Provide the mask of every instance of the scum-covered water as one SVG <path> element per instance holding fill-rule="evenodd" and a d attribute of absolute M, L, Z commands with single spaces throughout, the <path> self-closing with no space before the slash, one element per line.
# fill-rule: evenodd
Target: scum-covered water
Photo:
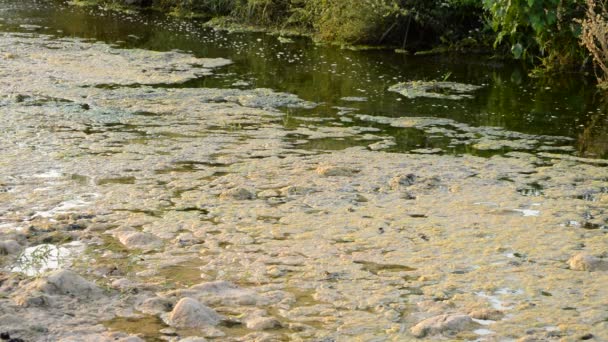
<path fill-rule="evenodd" d="M 474 127 L 497 127 L 520 133 L 568 137 L 572 150 L 565 150 L 584 157 L 603 158 L 608 156 L 606 103 L 588 80 L 578 74 L 568 74 L 548 79 L 528 78 L 527 71 L 516 65 L 475 56 L 407 56 L 387 51 L 354 51 L 316 45 L 307 39 L 292 39 L 293 43 L 286 43 L 277 35 L 217 31 L 202 27 L 200 22 L 170 18 L 156 13 L 119 13 L 107 10 L 80 8 L 54 3 L 30 1 L 20 2 L 3 0 L 0 30 L 9 31 L 46 33 L 59 37 L 78 37 L 104 41 L 125 48 L 138 48 L 166 51 L 176 49 L 204 57 L 224 57 L 235 63 L 213 76 L 200 77 L 171 87 L 210 87 L 267 88 L 287 92 L 321 105 L 314 111 L 293 110 L 284 123 L 286 130 L 312 123 L 300 117 L 321 118 L 313 124 L 340 126 L 364 125 L 378 127 L 383 134 L 392 137 L 393 144 L 382 147 L 391 151 L 432 150 L 444 153 L 468 153 L 485 156 L 516 150 L 537 150 L 540 146 L 533 144 L 477 144 L 466 137 L 454 138 L 453 129 L 448 132 L 417 127 L 397 128 L 360 119 L 355 114 L 395 118 L 402 117 L 432 117 L 448 119 Z M 398 83 L 412 81 L 441 81 L 446 80 L 482 86 L 472 97 L 459 100 L 428 98 L 408 98 L 387 89 Z M 341 149 L 358 143 L 340 139 L 318 139 L 307 146 L 315 149 Z M 479 135 L 488 135 L 481 131 L 475 131 Z"/>
<path fill-rule="evenodd" d="M 485 341 L 608 340 L 608 209 L 605 111 L 593 88 L 571 77 L 548 84 L 526 78 L 522 70 L 494 62 L 429 57 L 407 57 L 379 51 L 359 52 L 316 46 L 303 39 L 287 40 L 259 33 L 228 33 L 199 28 L 198 24 L 154 14 L 128 14 L 28 1 L 0 1 L 0 333 L 29 341 L 395 341 L 430 340 Z"/>

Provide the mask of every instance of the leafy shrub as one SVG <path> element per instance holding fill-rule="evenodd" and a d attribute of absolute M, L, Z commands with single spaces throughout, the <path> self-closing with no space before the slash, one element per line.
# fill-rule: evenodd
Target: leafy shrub
<path fill-rule="evenodd" d="M 470 0 L 442 0 L 438 1 L 418 0 L 309 0 L 306 9 L 312 18 L 313 26 L 321 39 L 351 43 L 362 43 L 404 45 L 409 40 L 415 39 L 420 44 L 430 46 L 439 42 L 451 41 L 464 38 L 467 34 L 469 29 L 481 26 L 482 8 L 478 1 Z"/>
<path fill-rule="evenodd" d="M 246 19 L 251 22 L 258 24 L 269 25 L 275 25 L 281 22 L 286 17 L 290 14 L 290 9 L 293 5 L 291 0 L 237 0 L 237 3 L 233 11 L 233 14 L 238 17 Z"/>
<path fill-rule="evenodd" d="M 306 8 L 314 14 L 313 26 L 319 37 L 324 40 L 335 41 L 350 43 L 370 43 L 377 39 L 382 35 L 382 29 L 386 27 L 391 16 L 394 16 L 396 9 L 390 5 L 391 0 L 311 0 Z"/>
<path fill-rule="evenodd" d="M 483 4 L 491 15 L 491 24 L 497 35 L 495 46 L 509 46 L 513 56 L 517 59 L 532 61 L 539 56 L 546 68 L 551 68 L 558 65 L 572 65 L 583 60 L 585 53 L 577 43 L 581 30 L 580 26 L 575 19 L 580 18 L 584 15 L 584 0 L 484 0 Z"/>

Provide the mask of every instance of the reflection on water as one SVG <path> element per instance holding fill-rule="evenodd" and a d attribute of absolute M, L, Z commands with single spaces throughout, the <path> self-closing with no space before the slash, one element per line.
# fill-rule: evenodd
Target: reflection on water
<path fill-rule="evenodd" d="M 166 51 L 176 49 L 191 52 L 200 57 L 224 57 L 236 62 L 216 75 L 202 77 L 183 83 L 180 87 L 228 87 L 255 88 L 264 87 L 295 94 L 306 100 L 322 103 L 316 110 L 299 111 L 298 115 L 329 118 L 339 121 L 339 112 L 348 106 L 356 113 L 389 117 L 419 116 L 447 118 L 473 126 L 495 126 L 522 133 L 565 136 L 577 139 L 576 148 L 582 156 L 607 158 L 608 154 L 606 109 L 592 84 L 579 75 L 569 75 L 548 79 L 530 79 L 520 66 L 468 56 L 406 56 L 388 51 L 352 51 L 316 45 L 307 39 L 295 39 L 294 43 L 286 43 L 277 36 L 255 33 L 230 33 L 204 28 L 200 22 L 168 18 L 157 13 L 128 14 L 71 7 L 59 3 L 45 4 L 27 1 L 4 1 L 0 2 L 1 17 L 0 30 L 48 33 L 60 36 L 91 38 L 113 43 L 121 47 L 150 49 Z M 418 98 L 410 99 L 388 91 L 389 87 L 400 82 L 416 80 L 444 80 L 485 86 L 472 99 L 446 100 Z M 433 136 L 380 126 L 384 134 L 390 134 L 398 141 L 395 150 L 406 150 L 438 147 L 449 153 L 483 153 L 466 146 L 446 150 L 444 141 L 435 142 Z M 312 148 L 340 149 L 349 142 L 336 140 L 333 146 L 325 140 L 310 144 Z M 346 101 L 349 97 L 363 97 L 368 101 Z"/>
<path fill-rule="evenodd" d="M 608 151 L 608 120 L 606 116 L 608 112 L 608 99 L 604 99 L 601 108 L 602 110 L 592 115 L 582 131 L 578 134 L 577 141 L 578 153 L 580 156 L 593 158 L 598 157 L 606 158 Z"/>

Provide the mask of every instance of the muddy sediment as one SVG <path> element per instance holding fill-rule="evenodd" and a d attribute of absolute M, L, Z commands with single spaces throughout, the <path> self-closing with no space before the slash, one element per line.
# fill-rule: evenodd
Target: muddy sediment
<path fill-rule="evenodd" d="M 608 293 L 608 180 L 605 163 L 539 150 L 540 145 L 559 147 L 568 139 L 526 135 L 488 128 L 475 128 L 448 121 L 430 124 L 431 119 L 383 119 L 390 126 L 450 131 L 456 139 L 471 139 L 480 144 L 502 144 L 506 141 L 532 147 L 490 158 L 385 152 L 366 145 L 391 141 L 369 127 L 316 126 L 310 123 L 287 131 L 283 124 L 286 107 L 313 108 L 315 104 L 267 89 L 174 89 L 167 86 L 221 70 L 230 61 L 195 58 L 184 53 L 118 49 L 101 43 L 26 34 L 4 34 L 0 43 L 0 119 L 3 138 L 0 142 L 0 332 L 29 341 L 128 341 L 151 340 L 188 341 L 371 341 L 434 340 L 507 341 L 608 339 L 606 312 Z M 330 152 L 301 148 L 311 139 L 362 139 L 364 145 Z M 384 118 L 359 117 L 355 119 L 378 122 Z"/>

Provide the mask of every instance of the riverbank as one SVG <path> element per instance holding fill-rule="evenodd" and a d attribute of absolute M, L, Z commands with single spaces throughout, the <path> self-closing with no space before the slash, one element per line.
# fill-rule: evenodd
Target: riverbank
<path fill-rule="evenodd" d="M 605 88 L 608 52 L 600 43 L 606 36 L 607 10 L 591 0 L 585 2 L 569 1 L 557 4 L 540 1 L 530 1 L 513 5 L 509 1 L 495 0 L 480 3 L 476 1 L 416 1 L 403 3 L 387 0 L 374 0 L 361 3 L 353 0 L 341 1 L 210 0 L 184 1 L 163 0 L 85 1 L 78 0 L 69 3 L 88 6 L 102 3 L 105 8 L 121 9 L 130 8 L 151 8 L 180 17 L 203 19 L 215 27 L 261 30 L 311 35 L 316 41 L 345 46 L 388 46 L 400 53 L 414 53 L 422 55 L 444 54 L 448 52 L 492 54 L 496 57 L 516 59 L 534 68 L 532 75 L 540 76 L 566 72 L 590 73 L 593 68 L 600 88 Z"/>
<path fill-rule="evenodd" d="M 608 230 L 606 160 L 575 157 L 569 150 L 554 154 L 540 148 L 488 157 L 436 155 L 424 150 L 407 154 L 382 151 L 392 142 L 371 126 L 338 124 L 314 125 L 316 117 L 301 117 L 301 126 L 288 126 L 290 110 L 314 110 L 319 104 L 291 94 L 253 87 L 191 88 L 182 85 L 189 80 L 213 76 L 230 67 L 230 59 L 197 57 L 185 52 L 123 49 L 102 42 L 29 33 L 3 33 L 0 42 L 0 79 L 3 137 L 0 143 L 0 241 L 2 269 L 0 280 L 0 332 L 30 341 L 61 340 L 131 341 L 150 340 L 190 341 L 377 340 L 440 339 L 471 340 L 608 339 L 605 313 L 608 275 Z M 438 132 L 442 127 L 465 130 L 468 126 L 425 118 L 373 118 L 346 111 L 341 118 L 383 121 L 396 127 L 414 126 Z M 521 145 L 533 143 L 560 148 L 554 139 L 530 141 L 532 137 L 485 128 L 461 133 L 489 141 L 517 139 Z M 310 148 L 311 141 L 356 139 L 363 146 L 332 150 Z"/>
<path fill-rule="evenodd" d="M 122 11 L 145 9 L 151 9 L 179 17 L 203 21 L 210 27 L 235 31 L 263 31 L 286 36 L 308 36 L 320 43 L 360 49 L 364 48 L 389 49 L 404 53 L 433 54 L 451 52 L 491 54 L 494 37 L 488 30 L 484 31 L 481 18 L 482 8 L 471 3 L 451 3 L 440 6 L 434 3 L 418 4 L 416 8 L 400 8 L 385 2 L 357 4 L 352 6 L 344 2 L 278 2 L 270 1 L 258 3 L 254 1 L 196 1 L 187 3 L 171 1 L 87 1 L 71 1 L 70 3 L 79 6 L 100 6 L 104 8 Z"/>

